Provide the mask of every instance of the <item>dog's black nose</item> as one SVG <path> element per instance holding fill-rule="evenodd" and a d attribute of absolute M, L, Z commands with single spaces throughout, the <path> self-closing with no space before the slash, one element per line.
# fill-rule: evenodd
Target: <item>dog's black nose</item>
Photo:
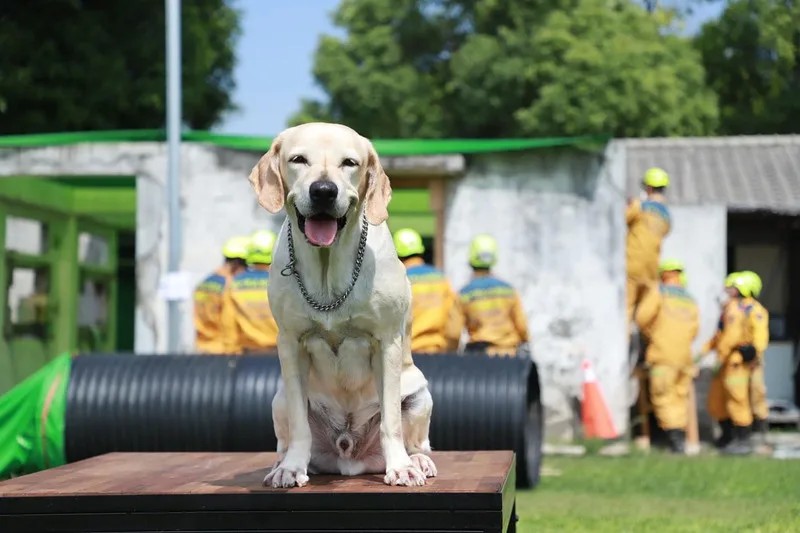
<path fill-rule="evenodd" d="M 314 205 L 322 208 L 332 206 L 338 194 L 338 188 L 335 183 L 328 180 L 318 180 L 311 184 L 309 191 L 310 199 Z"/>

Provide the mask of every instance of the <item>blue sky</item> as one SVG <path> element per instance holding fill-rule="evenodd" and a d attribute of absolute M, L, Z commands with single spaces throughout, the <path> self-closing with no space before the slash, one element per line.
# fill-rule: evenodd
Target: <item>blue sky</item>
<path fill-rule="evenodd" d="M 234 73 L 236 84 L 234 100 L 240 107 L 240 112 L 229 115 L 217 130 L 221 132 L 254 135 L 273 135 L 283 129 L 289 116 L 297 110 L 301 97 L 323 98 L 324 94 L 314 83 L 312 74 L 313 56 L 320 33 L 335 34 L 340 33 L 332 25 L 330 16 L 340 0 L 238 0 L 235 4 L 242 12 L 242 31 L 237 50 L 238 63 Z M 687 32 L 692 33 L 706 20 L 719 12 L 720 4 L 703 4 L 687 22 Z"/>

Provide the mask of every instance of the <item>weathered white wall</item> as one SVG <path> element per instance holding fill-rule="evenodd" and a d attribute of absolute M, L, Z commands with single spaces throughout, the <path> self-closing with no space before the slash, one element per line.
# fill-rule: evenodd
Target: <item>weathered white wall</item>
<path fill-rule="evenodd" d="M 695 351 L 699 351 L 701 345 L 713 335 L 717 327 L 721 309 L 717 298 L 723 293 L 724 279 L 726 275 L 727 213 L 725 206 L 711 205 L 696 206 L 670 205 L 672 228 L 662 246 L 662 257 L 679 259 L 685 262 L 689 293 L 696 299 L 699 307 L 701 324 L 699 333 L 694 345 Z"/>
<path fill-rule="evenodd" d="M 521 295 L 528 318 L 533 357 L 539 367 L 549 438 L 570 437 L 575 415 L 570 405 L 581 393 L 580 361 L 585 357 L 592 361 L 619 431 L 627 429 L 628 379 L 624 314 L 624 199 L 620 157 L 611 147 L 605 166 L 597 155 L 566 149 L 473 157 L 465 177 L 450 182 L 446 210 L 445 269 L 457 289 L 469 280 L 468 247 L 473 235 L 488 232 L 499 241 L 500 256 L 494 273 L 516 286 Z"/>
<path fill-rule="evenodd" d="M 166 246 L 167 224 L 165 187 L 166 165 L 166 146 L 162 143 L 99 143 L 37 148 L 0 150 L 0 177 L 26 175 L 49 176 L 78 175 L 103 175 L 136 176 L 137 198 L 136 264 L 137 285 L 135 323 L 135 350 L 145 353 L 164 351 L 166 347 L 166 305 L 157 296 L 158 281 L 166 265 Z"/>
<path fill-rule="evenodd" d="M 569 437 L 575 422 L 572 404 L 580 395 L 580 360 L 587 356 L 594 364 L 619 432 L 626 431 L 629 396 L 626 328 L 624 322 L 624 143 L 612 142 L 603 156 L 568 149 L 476 156 L 471 159 L 463 177 L 449 181 L 446 215 L 445 261 L 447 274 L 457 289 L 468 281 L 467 248 L 472 237 L 481 231 L 495 235 L 502 251 L 496 272 L 520 290 L 528 317 L 533 355 L 540 369 L 549 437 Z M 166 302 L 158 295 L 158 285 L 167 265 L 166 148 L 160 143 L 109 143 L 105 144 L 0 151 L 0 176 L 25 175 L 117 175 L 137 177 L 137 287 L 135 349 L 142 354 L 166 351 Z M 278 229 L 284 214 L 270 215 L 258 206 L 246 177 L 261 154 L 229 150 L 198 144 L 182 145 L 181 188 L 183 243 L 181 269 L 188 272 L 194 285 L 221 263 L 220 250 L 226 238 L 264 228 Z M 687 264 L 691 291 L 700 302 L 703 321 L 702 340 L 713 331 L 718 311 L 714 298 L 719 291 L 725 268 L 725 212 L 723 207 L 673 207 L 674 229 L 664 246 L 665 255 L 681 256 Z M 193 351 L 191 301 L 182 305 L 182 351 Z"/>

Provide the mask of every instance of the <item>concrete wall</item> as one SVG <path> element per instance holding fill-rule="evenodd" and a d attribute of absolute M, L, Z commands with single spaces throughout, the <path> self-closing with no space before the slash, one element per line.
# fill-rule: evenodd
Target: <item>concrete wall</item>
<path fill-rule="evenodd" d="M 615 142 L 601 155 L 570 149 L 472 156 L 462 177 L 448 181 L 445 253 L 447 274 L 457 289 L 468 281 L 467 248 L 472 237 L 479 232 L 492 233 L 499 241 L 501 253 L 496 272 L 520 290 L 531 329 L 533 356 L 540 368 L 549 438 L 570 438 L 576 423 L 573 407 L 581 392 L 580 360 L 585 357 L 593 362 L 619 432 L 625 432 L 630 394 L 624 314 L 624 212 L 625 144 Z M 167 263 L 166 145 L 155 143 L 102 144 L 0 151 L 0 175 L 117 175 L 137 177 L 137 292 L 134 347 L 140 354 L 166 351 L 166 304 L 157 291 Z M 183 242 L 181 269 L 189 273 L 193 285 L 220 264 L 222 243 L 229 237 L 263 228 L 277 229 L 284 214 L 270 215 L 258 206 L 246 177 L 261 154 L 236 151 L 196 144 L 182 146 L 181 195 Z M 713 330 L 718 312 L 715 299 L 725 272 L 725 212 L 723 207 L 673 207 L 674 229 L 664 246 L 665 255 L 681 256 L 688 264 L 691 292 L 700 300 L 703 323 L 701 338 L 706 338 Z M 182 351 L 193 351 L 191 302 L 184 302 L 181 332 Z"/>
<path fill-rule="evenodd" d="M 571 407 L 581 391 L 580 361 L 585 357 L 592 361 L 619 431 L 626 430 L 628 400 L 627 342 L 624 318 L 624 205 L 622 165 L 618 147 L 610 146 L 605 165 L 597 155 L 566 149 L 519 154 L 490 155 L 471 158 L 465 177 L 449 182 L 446 212 L 445 266 L 447 275 L 458 289 L 469 280 L 470 272 L 467 261 L 469 243 L 476 233 L 489 233 L 498 240 L 500 252 L 495 274 L 513 284 L 521 294 L 528 318 L 533 356 L 540 370 L 549 438 L 570 438 L 576 414 Z"/>
<path fill-rule="evenodd" d="M 136 239 L 136 268 L 137 284 L 135 326 L 135 350 L 140 353 L 161 353 L 167 350 L 167 303 L 159 293 L 159 282 L 167 271 L 168 219 L 166 205 L 167 146 L 162 143 L 101 143 L 58 147 L 0 150 L 0 177 L 25 175 L 54 176 L 72 175 L 135 176 L 137 192 Z M 208 145 L 184 143 L 181 148 L 181 219 L 183 239 L 180 270 L 188 273 L 192 287 L 222 263 L 221 248 L 227 239 L 238 234 L 248 234 L 258 229 L 278 230 L 286 214 L 271 215 L 258 205 L 247 178 L 252 168 L 263 153 L 231 150 Z M 384 162 L 387 169 L 398 168 L 400 173 L 423 172 L 427 175 L 460 170 L 463 166 L 462 156 L 426 156 L 405 159 L 389 158 Z M 181 352 L 194 351 L 194 333 L 192 319 L 192 302 L 181 302 Z M 31 228 L 23 239 L 20 227 L 16 225 L 8 229 L 24 242 L 29 242 Z M 33 277 L 19 282 L 20 291 L 29 291 Z"/>
<path fill-rule="evenodd" d="M 670 205 L 672 220 L 672 229 L 662 245 L 662 257 L 679 259 L 685 262 L 688 281 L 688 290 L 697 301 L 700 311 L 701 327 L 694 345 L 695 352 L 715 333 L 721 310 L 718 299 L 723 291 L 724 279 L 726 275 L 727 211 L 725 206 L 710 205 L 698 206 L 680 206 Z M 712 362 L 709 358 L 708 365 Z"/>
<path fill-rule="evenodd" d="M 136 263 L 137 286 L 135 322 L 135 346 L 138 351 L 147 352 L 160 351 L 166 349 L 166 304 L 157 297 L 158 282 L 166 264 L 166 243 L 167 227 L 165 186 L 166 166 L 166 145 L 159 143 L 100 143 L 56 147 L 0 150 L 0 177 L 26 175 L 51 176 L 78 175 L 103 175 L 136 176 L 137 200 Z"/>

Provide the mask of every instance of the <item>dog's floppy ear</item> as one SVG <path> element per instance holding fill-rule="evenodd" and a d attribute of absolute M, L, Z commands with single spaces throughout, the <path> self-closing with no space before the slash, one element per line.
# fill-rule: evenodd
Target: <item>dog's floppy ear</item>
<path fill-rule="evenodd" d="M 283 180 L 280 169 L 280 151 L 282 140 L 280 136 L 274 139 L 269 150 L 258 162 L 253 168 L 249 176 L 249 180 L 256 194 L 259 204 L 271 213 L 277 213 L 284 205 L 285 192 Z"/>
<path fill-rule="evenodd" d="M 365 202 L 365 208 L 367 220 L 371 225 L 378 225 L 384 222 L 388 217 L 388 205 L 390 201 L 392 191 L 388 177 L 384 171 L 381 164 L 377 153 L 371 143 L 367 141 L 368 145 L 369 155 L 367 164 L 366 181 L 361 192 Z"/>

